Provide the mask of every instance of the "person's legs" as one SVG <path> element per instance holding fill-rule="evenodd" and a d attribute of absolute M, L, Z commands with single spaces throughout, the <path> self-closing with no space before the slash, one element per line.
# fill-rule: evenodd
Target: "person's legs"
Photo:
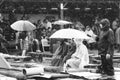
<path fill-rule="evenodd" d="M 102 63 L 101 68 L 101 72 L 102 74 L 106 74 L 112 76 L 110 75 L 114 75 L 114 70 L 113 65 L 112 56 L 110 59 L 106 59 L 106 56 L 104 55 L 101 56 L 101 63 L 102 61 L 101 65 Z"/>
<path fill-rule="evenodd" d="M 105 70 L 104 70 L 106 74 L 111 76 L 114 75 L 114 74 L 113 61 L 111 56 L 110 59 L 106 59 L 106 66 Z"/>
<path fill-rule="evenodd" d="M 105 65 L 106 67 L 105 60 L 105 55 L 101 55 L 101 64 L 102 65 L 98 66 L 98 70 L 100 73 L 104 73 Z"/>
<path fill-rule="evenodd" d="M 101 55 L 101 65 L 98 66 L 98 68 L 97 73 L 101 73 L 104 74 L 105 73 L 104 69 L 105 71 L 106 62 L 105 57 L 106 59 L 105 55 Z"/>
<path fill-rule="evenodd" d="M 26 52 L 26 50 L 23 50 L 22 52 L 22 56 L 25 56 Z"/>

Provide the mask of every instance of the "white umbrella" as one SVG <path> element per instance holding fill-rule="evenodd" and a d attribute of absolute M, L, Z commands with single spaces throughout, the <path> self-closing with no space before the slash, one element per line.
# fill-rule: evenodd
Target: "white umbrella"
<path fill-rule="evenodd" d="M 89 38 L 85 33 L 85 32 L 74 29 L 69 28 L 67 29 L 62 29 L 57 31 L 50 36 L 50 38 L 65 38 L 69 39 L 76 38 L 85 39 L 89 39 Z"/>
<path fill-rule="evenodd" d="M 63 20 L 59 20 L 54 22 L 51 24 L 59 25 L 63 25 L 72 24 L 72 22 L 67 21 Z"/>
<path fill-rule="evenodd" d="M 29 21 L 25 20 L 20 20 L 15 22 L 11 25 L 12 30 L 13 29 L 19 31 L 31 31 L 37 28 L 36 27 L 36 26 Z"/>

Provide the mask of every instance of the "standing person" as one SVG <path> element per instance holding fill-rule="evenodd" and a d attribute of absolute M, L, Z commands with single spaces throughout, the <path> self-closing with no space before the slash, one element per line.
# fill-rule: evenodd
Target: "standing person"
<path fill-rule="evenodd" d="M 119 26 L 116 31 L 115 33 L 116 41 L 117 49 L 118 51 L 116 52 L 120 52 L 120 26 Z"/>
<path fill-rule="evenodd" d="M 114 46 L 114 33 L 112 29 L 110 29 L 110 21 L 109 20 L 105 18 L 106 19 L 102 19 L 101 22 L 101 26 L 102 24 L 101 28 L 101 32 L 99 37 L 98 46 L 98 55 L 102 56 L 101 57 L 101 66 L 98 67 L 98 72 L 103 73 L 101 74 L 106 74 L 111 76 L 114 75 L 113 61 L 112 58 L 113 60 Z"/>
<path fill-rule="evenodd" d="M 19 37 L 20 39 L 20 44 L 22 52 L 22 56 L 25 56 L 26 52 L 28 49 L 28 39 L 26 38 L 27 36 L 27 31 L 23 31 L 20 35 Z"/>

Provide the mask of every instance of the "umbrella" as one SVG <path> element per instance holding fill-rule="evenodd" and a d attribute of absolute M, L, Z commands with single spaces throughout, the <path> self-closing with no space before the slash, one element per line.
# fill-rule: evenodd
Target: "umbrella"
<path fill-rule="evenodd" d="M 51 24 L 59 25 L 63 25 L 72 24 L 72 22 L 67 21 L 63 20 L 59 20 L 54 22 Z"/>
<path fill-rule="evenodd" d="M 67 29 L 61 29 L 57 31 L 50 36 L 50 38 L 65 38 L 69 39 L 76 38 L 85 39 L 89 39 L 89 38 L 85 33 L 85 32 L 74 29 L 69 28 Z"/>
<path fill-rule="evenodd" d="M 15 22 L 11 25 L 12 30 L 13 29 L 19 31 L 31 31 L 37 28 L 36 27 L 36 26 L 29 21 L 25 20 L 20 20 Z"/>

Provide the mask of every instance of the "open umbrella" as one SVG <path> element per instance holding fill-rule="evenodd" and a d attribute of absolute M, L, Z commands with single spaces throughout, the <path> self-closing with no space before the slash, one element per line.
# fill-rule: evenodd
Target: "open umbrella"
<path fill-rule="evenodd" d="M 57 31 L 50 36 L 50 38 L 65 38 L 69 39 L 76 38 L 85 39 L 89 39 L 89 38 L 85 33 L 85 32 L 74 29 L 69 28 L 67 29 L 61 29 Z"/>
<path fill-rule="evenodd" d="M 36 27 L 36 26 L 29 21 L 25 20 L 20 20 L 15 22 L 11 25 L 12 30 L 13 29 L 19 31 L 31 31 L 37 28 Z"/>
<path fill-rule="evenodd" d="M 63 25 L 72 24 L 72 22 L 67 21 L 63 20 L 59 20 L 54 22 L 51 24 L 59 25 Z"/>

